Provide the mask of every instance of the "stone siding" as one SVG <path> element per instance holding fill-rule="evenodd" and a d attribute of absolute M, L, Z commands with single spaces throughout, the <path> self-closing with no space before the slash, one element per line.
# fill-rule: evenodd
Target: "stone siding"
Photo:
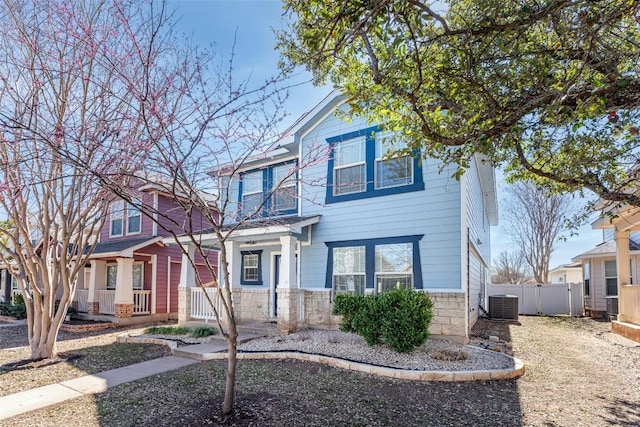
<path fill-rule="evenodd" d="M 269 313 L 269 299 L 270 289 L 242 289 L 241 292 L 234 292 L 234 307 L 237 321 L 263 320 L 267 320 L 270 318 Z M 239 302 L 237 297 L 239 294 Z"/>
<path fill-rule="evenodd" d="M 461 342 L 468 343 L 468 337 L 466 320 L 467 308 L 466 298 L 464 293 L 445 293 L 440 292 L 436 293 L 428 293 L 433 302 L 433 316 L 430 327 L 430 333 L 435 336 L 439 336 Z"/>
<path fill-rule="evenodd" d="M 89 302 L 87 303 L 88 311 L 87 309 L 88 314 L 95 315 L 101 314 L 100 313 L 100 311 L 99 302 L 95 301 L 93 302 Z"/>
<path fill-rule="evenodd" d="M 331 314 L 333 306 L 331 299 L 331 291 L 314 291 L 304 290 L 304 322 L 306 326 L 328 329 L 338 329 L 341 322 L 341 316 L 336 316 Z"/>

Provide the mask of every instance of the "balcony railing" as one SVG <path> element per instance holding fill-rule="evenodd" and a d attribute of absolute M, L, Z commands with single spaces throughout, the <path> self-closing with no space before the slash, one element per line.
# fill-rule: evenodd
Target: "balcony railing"
<path fill-rule="evenodd" d="M 133 290 L 133 299 L 134 303 L 133 310 L 133 315 L 151 314 L 151 290 Z"/>

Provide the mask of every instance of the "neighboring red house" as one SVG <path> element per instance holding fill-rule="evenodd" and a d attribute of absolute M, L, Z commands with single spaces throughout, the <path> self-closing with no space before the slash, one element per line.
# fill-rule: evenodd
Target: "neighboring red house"
<path fill-rule="evenodd" d="M 162 241 L 171 235 L 167 228 L 179 235 L 190 229 L 195 232 L 211 226 L 199 211 L 193 210 L 188 216 L 182 208 L 159 187 L 147 185 L 140 188 L 140 205 L 152 207 L 151 212 L 155 212 L 153 220 L 141 212 L 139 208 L 121 200 L 112 203 L 97 244 L 86 266 L 84 276 L 79 279 L 73 303 L 80 313 L 87 313 L 90 317 L 107 316 L 120 323 L 135 323 L 145 321 L 160 321 L 178 318 L 178 287 L 180 279 L 182 252 L 178 245 L 166 245 Z M 213 282 L 214 278 L 205 266 L 202 259 L 196 259 L 203 282 Z M 217 271 L 218 252 L 210 251 L 209 260 Z"/>

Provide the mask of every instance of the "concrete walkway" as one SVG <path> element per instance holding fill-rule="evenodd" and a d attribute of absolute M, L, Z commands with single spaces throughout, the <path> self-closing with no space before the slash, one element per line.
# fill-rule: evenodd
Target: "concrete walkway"
<path fill-rule="evenodd" d="M 224 352 L 228 348 L 223 340 L 214 340 L 214 342 L 181 347 L 172 351 L 174 355 L 155 359 L 103 372 L 28 390 L 14 394 L 0 397 L 0 420 L 6 419 L 21 414 L 50 406 L 85 395 L 100 393 L 118 385 L 154 375 L 164 373 L 206 360 L 212 359 L 212 353 Z M 240 333 L 238 337 L 238 342 L 244 342 L 264 335 Z M 159 345 L 160 340 L 156 340 Z"/>

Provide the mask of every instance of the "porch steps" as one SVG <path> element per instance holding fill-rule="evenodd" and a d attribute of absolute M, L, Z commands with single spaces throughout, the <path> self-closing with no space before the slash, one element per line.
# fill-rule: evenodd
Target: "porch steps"
<path fill-rule="evenodd" d="M 617 321 L 612 321 L 612 332 L 634 341 L 640 342 L 640 324 L 625 322 Z"/>

